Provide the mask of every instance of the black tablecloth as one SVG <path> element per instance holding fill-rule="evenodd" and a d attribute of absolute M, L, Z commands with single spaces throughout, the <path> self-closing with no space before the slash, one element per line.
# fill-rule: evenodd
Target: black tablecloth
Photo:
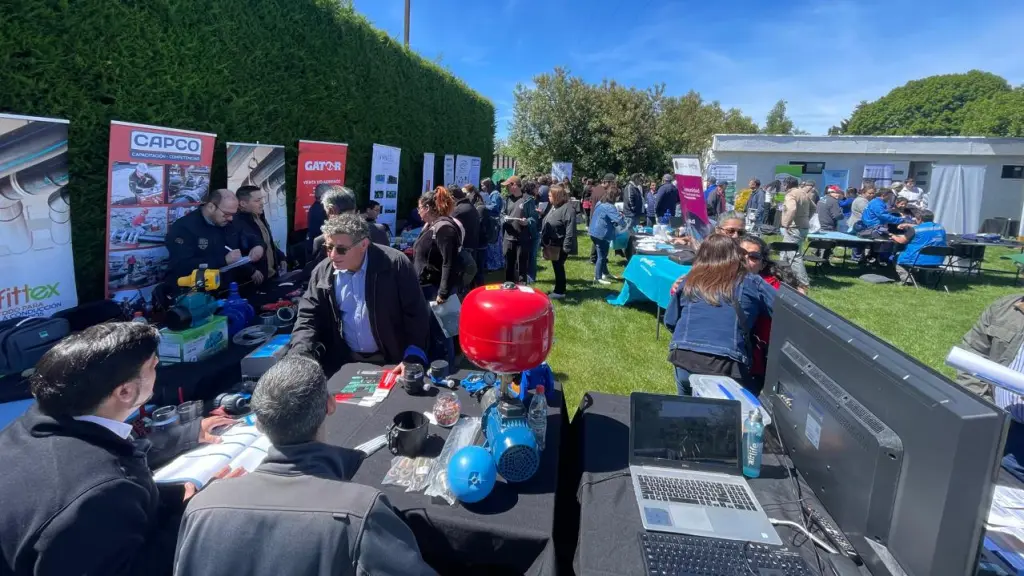
<path fill-rule="evenodd" d="M 380 485 L 394 457 L 385 447 L 362 462 L 352 480 L 382 490 L 412 528 L 424 558 L 441 574 L 556 574 L 556 490 L 559 474 L 558 469 L 563 427 L 568 427 L 560 385 L 557 385 L 557 400 L 551 402 L 545 448 L 537 475 L 527 483 L 507 484 L 500 478 L 491 495 L 478 504 L 449 506 L 444 500 L 430 498 L 421 493 L 406 493 L 404 487 Z M 336 412 L 327 421 L 327 441 L 332 444 L 353 447 L 382 434 L 395 415 L 405 410 L 430 411 L 435 396 L 413 397 L 397 386 L 383 403 L 369 408 L 340 403 Z M 430 434 L 440 437 L 428 440 L 428 455 L 437 456 L 450 430 L 430 425 Z M 458 393 L 464 415 L 480 416 L 481 411 L 478 402 L 461 389 Z M 365 364 L 348 364 L 330 379 L 339 387 L 358 370 L 373 367 Z"/>
<path fill-rule="evenodd" d="M 579 535 L 573 565 L 577 575 L 612 575 L 645 574 L 637 535 L 643 530 L 628 469 L 629 419 L 629 396 L 616 396 L 592 392 L 585 395 L 573 419 L 572 436 L 579 445 L 581 475 L 577 495 L 580 512 Z M 785 457 L 768 453 L 769 443 L 766 435 L 766 448 L 760 478 L 748 480 L 753 492 L 769 517 L 801 522 L 801 510 L 793 481 L 788 477 Z M 806 542 L 806 537 L 787 527 L 781 526 L 776 528 L 784 544 L 799 551 L 814 573 L 818 573 L 813 547 Z M 801 483 L 801 498 L 813 498 L 812 492 L 806 484 Z"/>

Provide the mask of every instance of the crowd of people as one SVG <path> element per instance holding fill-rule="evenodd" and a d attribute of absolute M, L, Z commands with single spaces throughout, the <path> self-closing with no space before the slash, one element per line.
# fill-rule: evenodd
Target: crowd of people
<path fill-rule="evenodd" d="M 325 423 L 336 407 L 325 385 L 328 377 L 349 361 L 404 366 L 444 358 L 453 363 L 454 342 L 445 336 L 430 309 L 483 283 L 486 271 L 502 267 L 507 281 L 529 283 L 537 277 L 537 257 L 550 261 L 555 280 L 552 299 L 566 295 L 565 261 L 577 251 L 578 219 L 582 213 L 594 247 L 595 283 L 609 284 L 608 261 L 612 241 L 618 233 L 673 217 L 680 200 L 670 174 L 658 180 L 632 175 L 622 185 L 610 173 L 599 181 L 584 180 L 577 205 L 570 182 L 514 176 L 501 183 L 439 187 L 422 194 L 407 227 L 421 229 L 408 254 L 393 248 L 390 229 L 375 222 L 380 205 L 359 206 L 351 189 L 332 185 L 318 187 L 308 221 L 318 229 L 309 235 L 309 286 L 301 297 L 287 355 L 260 379 L 252 398 L 252 411 L 274 446 L 258 470 L 238 479 L 227 473 L 200 490 L 193 484 L 156 484 L 150 471 L 184 451 L 220 440 L 214 431 L 232 421 L 218 415 L 199 420 L 168 435 L 140 436 L 140 429 L 125 422 L 153 395 L 160 333 L 153 327 L 135 323 L 104 323 L 63 339 L 40 360 L 29 383 L 37 404 L 0 434 L 8 471 L 0 477 L 5 516 L 0 525 L 0 572 L 22 575 L 93 574 L 432 574 L 408 525 L 379 490 L 350 482 L 354 467 L 351 450 L 326 443 Z M 945 244 L 945 232 L 927 208 L 927 197 L 909 181 L 900 193 L 865 182 L 859 190 L 829 187 L 821 197 L 812 183 L 788 178 L 765 185 L 755 180 L 728 205 L 724 186 L 711 181 L 705 197 L 716 226 L 707 238 L 681 240 L 695 251 L 690 271 L 675 282 L 664 322 L 673 333 L 667 350 L 679 394 L 691 394 L 691 374 L 730 376 L 756 396 L 764 386 L 775 294 L 784 284 L 803 292 L 810 286 L 799 254 L 777 255 L 761 236 L 779 209 L 782 237 L 797 244 L 805 242 L 814 216 L 820 229 L 886 237 L 903 250 L 888 255 L 901 276 L 918 263 L 922 247 Z M 186 274 L 203 263 L 213 268 L 250 257 L 242 276 L 261 285 L 286 269 L 262 216 L 261 196 L 245 188 L 211 191 L 200 209 L 177 221 L 168 240 L 174 274 Z M 1024 295 L 996 301 L 964 338 L 962 346 L 1019 371 L 1024 371 Z M 1024 400 L 961 374 L 960 383 L 1012 412 L 1015 430 L 1024 428 Z M 1023 431 L 1012 445 L 1024 453 Z"/>

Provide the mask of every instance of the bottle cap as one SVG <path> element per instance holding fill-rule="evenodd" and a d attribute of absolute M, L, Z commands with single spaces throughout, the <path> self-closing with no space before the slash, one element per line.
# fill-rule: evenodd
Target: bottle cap
<path fill-rule="evenodd" d="M 544 385 L 537 385 L 535 389 L 535 393 L 540 394 L 544 394 L 545 390 L 545 389 Z"/>
<path fill-rule="evenodd" d="M 750 411 L 749 416 L 750 419 L 755 422 L 761 422 L 763 419 L 760 410 L 755 409 Z"/>

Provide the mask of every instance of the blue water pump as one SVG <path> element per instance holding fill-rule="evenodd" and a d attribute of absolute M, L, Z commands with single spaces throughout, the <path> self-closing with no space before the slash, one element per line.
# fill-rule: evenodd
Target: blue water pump
<path fill-rule="evenodd" d="M 483 425 L 487 446 L 493 457 L 498 471 L 507 482 L 513 483 L 527 481 L 537 472 L 540 462 L 540 455 L 533 432 L 529 427 L 526 408 L 522 401 L 509 393 L 507 376 L 502 374 L 502 384 L 490 405 L 485 408 L 483 414 Z"/>
<path fill-rule="evenodd" d="M 229 295 L 227 299 L 218 301 L 220 308 L 220 314 L 226 317 L 228 322 L 228 331 L 229 337 L 233 337 L 237 333 L 247 326 L 255 316 L 254 310 L 247 300 L 239 295 L 237 282 L 231 282 L 229 286 Z"/>

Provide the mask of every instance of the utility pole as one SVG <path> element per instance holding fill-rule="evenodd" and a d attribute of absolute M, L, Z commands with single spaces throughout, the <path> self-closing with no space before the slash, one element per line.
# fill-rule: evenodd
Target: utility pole
<path fill-rule="evenodd" d="M 409 45 L 410 33 L 410 4 L 411 0 L 405 0 L 405 9 L 404 32 L 404 42 L 406 47 L 410 46 Z"/>

